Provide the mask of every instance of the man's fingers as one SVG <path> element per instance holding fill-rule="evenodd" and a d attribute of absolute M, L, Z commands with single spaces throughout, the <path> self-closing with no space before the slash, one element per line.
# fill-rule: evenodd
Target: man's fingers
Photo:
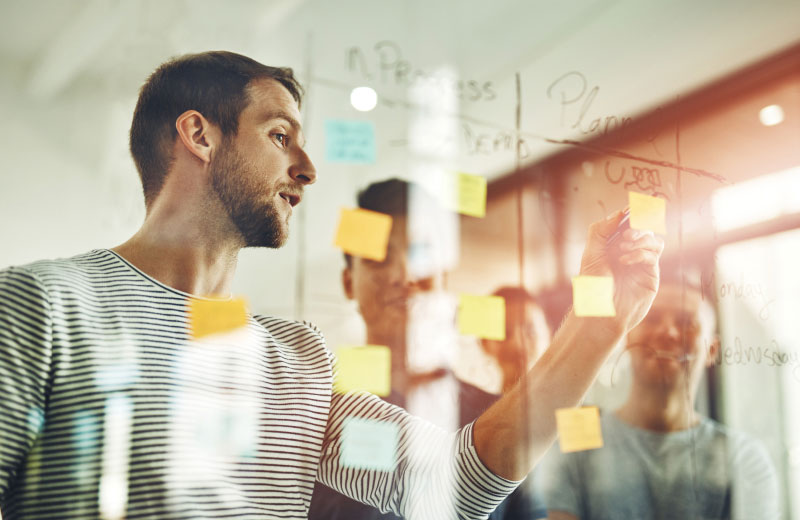
<path fill-rule="evenodd" d="M 624 214 L 625 213 L 621 210 L 606 217 L 605 219 L 592 223 L 589 228 L 589 239 L 590 241 L 594 239 L 599 240 L 604 244 L 607 239 L 613 234 Z"/>
<path fill-rule="evenodd" d="M 657 265 L 660 257 L 660 252 L 655 251 L 648 249 L 638 249 L 624 254 L 619 257 L 619 262 L 625 265 L 645 264 L 650 265 Z"/>
<path fill-rule="evenodd" d="M 659 276 L 657 271 L 647 270 L 643 276 L 637 276 L 635 279 L 635 283 L 647 290 L 654 292 L 658 291 L 659 283 Z"/>
<path fill-rule="evenodd" d="M 638 237 L 633 239 L 627 239 L 620 244 L 620 250 L 624 252 L 640 249 L 644 249 L 652 251 L 660 255 L 664 248 L 664 240 L 648 232 L 637 235 L 632 235 Z"/>

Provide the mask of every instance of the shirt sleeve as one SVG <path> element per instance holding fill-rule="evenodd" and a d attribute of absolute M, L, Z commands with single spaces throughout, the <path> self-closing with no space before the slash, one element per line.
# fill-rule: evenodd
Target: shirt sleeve
<path fill-rule="evenodd" d="M 733 513 L 732 518 L 736 520 L 744 520 L 756 518 L 770 520 L 782 518 L 778 477 L 769 455 L 764 446 L 755 439 L 741 435 L 738 442 L 733 443 L 731 453 Z"/>
<path fill-rule="evenodd" d="M 317 479 L 324 484 L 356 500 L 373 506 L 384 512 L 392 512 L 410 519 L 483 519 L 520 483 L 502 478 L 493 473 L 479 460 L 472 439 L 473 422 L 454 433 L 449 433 L 366 392 L 351 392 L 344 394 L 334 393 Z M 389 430 L 396 434 L 393 450 L 394 463 L 382 469 L 356 467 L 344 452 L 353 449 L 352 439 L 345 439 L 347 424 L 354 419 L 361 423 L 378 425 L 376 435 Z"/>
<path fill-rule="evenodd" d="M 3 503 L 16 475 L 33 445 L 43 425 L 47 388 L 51 363 L 51 345 L 52 331 L 49 300 L 44 286 L 31 274 L 19 268 L 12 268 L 0 271 L 0 397 L 0 473 L 0 503 Z"/>
<path fill-rule="evenodd" d="M 579 453 L 574 453 L 565 454 L 560 452 L 558 443 L 555 443 L 546 454 L 537 470 L 535 482 L 537 489 L 541 495 L 547 511 L 560 511 L 568 513 L 580 518 L 582 509 L 580 475 L 578 464 Z"/>

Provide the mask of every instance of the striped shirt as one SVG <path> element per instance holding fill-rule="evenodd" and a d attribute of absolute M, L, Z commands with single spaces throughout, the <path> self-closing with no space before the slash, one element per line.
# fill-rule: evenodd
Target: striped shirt
<path fill-rule="evenodd" d="M 73 258 L 40 262 L 0 271 L 0 508 L 4 519 L 150 518 L 154 519 L 243 518 L 306 518 L 315 479 L 355 499 L 412 518 L 484 518 L 518 483 L 495 476 L 479 459 L 472 443 L 472 424 L 454 433 L 446 432 L 367 393 L 332 393 L 332 357 L 320 332 L 312 325 L 264 316 L 248 316 L 248 325 L 235 334 L 209 336 L 207 341 L 189 338 L 187 304 L 194 297 L 157 282 L 109 250 L 97 250 Z M 362 424 L 392 425 L 396 438 L 393 464 L 386 469 L 358 469 L 339 456 L 348 449 L 343 439 L 346 424 L 358 417 Z"/>

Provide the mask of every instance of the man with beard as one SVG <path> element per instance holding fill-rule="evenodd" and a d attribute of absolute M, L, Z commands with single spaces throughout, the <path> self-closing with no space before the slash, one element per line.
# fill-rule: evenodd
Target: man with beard
<path fill-rule="evenodd" d="M 713 309 L 697 287 L 687 285 L 675 278 L 664 281 L 649 312 L 642 322 L 628 334 L 627 349 L 631 357 L 632 386 L 626 402 L 613 413 L 601 413 L 601 425 L 604 444 L 602 448 L 561 455 L 554 446 L 540 469 L 544 481 L 542 489 L 550 520 L 614 520 L 623 518 L 640 519 L 780 519 L 777 477 L 766 450 L 753 438 L 730 429 L 698 413 L 695 408 L 698 389 L 705 369 L 713 364 L 718 350 Z"/>
<path fill-rule="evenodd" d="M 332 389 L 332 358 L 319 331 L 310 325 L 262 315 L 247 316 L 240 335 L 216 335 L 206 340 L 191 337 L 189 309 L 228 298 L 240 248 L 281 246 L 287 238 L 289 215 L 317 174 L 305 151 L 299 111 L 300 89 L 290 70 L 267 67 L 247 57 L 227 52 L 210 52 L 176 58 L 159 67 L 141 89 L 130 133 L 130 148 L 142 180 L 147 211 L 142 228 L 124 244 L 66 259 L 41 261 L 0 271 L 0 508 L 5 520 L 96 518 L 100 515 L 133 518 L 306 518 L 315 479 L 361 502 L 411 518 L 481 518 L 491 511 L 531 469 L 556 436 L 555 409 L 577 405 L 614 346 L 646 313 L 658 288 L 658 262 L 664 243 L 651 235 L 625 231 L 623 252 L 610 254 L 605 244 L 622 219 L 622 211 L 590 227 L 581 266 L 582 275 L 615 276 L 615 318 L 584 318 L 569 314 L 538 364 L 525 375 L 525 384 L 515 387 L 475 421 L 451 434 L 365 392 L 335 393 Z M 396 432 L 395 461 L 389 468 L 359 468 L 340 455 L 351 441 L 344 432 L 349 424 L 379 424 Z M 524 402 L 527 414 L 517 413 Z"/>

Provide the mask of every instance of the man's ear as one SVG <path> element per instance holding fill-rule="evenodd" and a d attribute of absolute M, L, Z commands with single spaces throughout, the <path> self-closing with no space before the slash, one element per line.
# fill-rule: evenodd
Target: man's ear
<path fill-rule="evenodd" d="M 205 164 L 210 163 L 215 149 L 220 143 L 221 137 L 221 133 L 217 127 L 213 125 L 199 112 L 195 110 L 188 110 L 180 115 L 176 120 L 176 128 L 180 142 L 185 149 Z"/>
<path fill-rule="evenodd" d="M 342 271 L 342 281 L 343 289 L 347 298 L 351 300 L 355 299 L 353 287 L 352 270 L 352 266 L 346 266 Z"/>

